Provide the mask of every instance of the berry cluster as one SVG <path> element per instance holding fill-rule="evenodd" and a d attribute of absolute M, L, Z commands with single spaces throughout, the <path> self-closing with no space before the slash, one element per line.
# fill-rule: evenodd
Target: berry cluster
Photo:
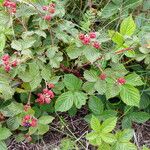
<path fill-rule="evenodd" d="M 55 4 L 54 3 L 50 3 L 49 6 L 43 6 L 42 9 L 48 13 L 43 17 L 44 20 L 49 21 L 50 21 L 52 17 L 52 13 L 53 15 L 55 12 Z"/>
<path fill-rule="evenodd" d="M 121 77 L 117 79 L 117 83 L 120 85 L 124 85 L 126 82 L 126 80 L 122 77 Z"/>
<path fill-rule="evenodd" d="M 37 100 L 35 101 L 37 102 L 41 105 L 44 104 L 48 104 L 52 101 L 50 100 L 54 98 L 54 94 L 53 91 L 46 88 L 42 90 L 44 91 L 43 92 L 38 94 L 37 96 L 38 96 Z M 53 88 L 55 86 L 52 84 L 47 86 L 50 88 Z"/>
<path fill-rule="evenodd" d="M 8 54 L 4 54 L 6 55 L 3 55 L 2 60 L 4 68 L 5 71 L 8 72 L 14 67 L 16 67 L 18 65 L 18 61 L 17 60 L 11 61 L 10 60 L 10 56 Z"/>
<path fill-rule="evenodd" d="M 4 7 L 8 8 L 8 11 L 13 14 L 16 13 L 16 3 L 11 1 L 12 0 L 4 0 L 3 5 Z"/>
<path fill-rule="evenodd" d="M 28 115 L 24 116 L 24 117 L 22 121 L 22 126 L 27 127 L 36 127 L 37 125 L 37 119 L 29 115 Z"/>
<path fill-rule="evenodd" d="M 86 35 L 81 33 L 79 36 L 79 38 L 84 45 L 87 45 L 92 44 L 93 47 L 97 49 L 99 49 L 101 46 L 99 42 L 95 40 L 92 40 L 96 38 L 96 33 L 94 32 L 90 32 L 89 35 Z"/>

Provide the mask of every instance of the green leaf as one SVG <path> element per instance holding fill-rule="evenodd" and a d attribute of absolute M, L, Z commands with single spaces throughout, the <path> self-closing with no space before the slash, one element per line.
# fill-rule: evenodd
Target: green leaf
<path fill-rule="evenodd" d="M 4 141 L 0 141 L 0 150 L 7 150 L 7 146 L 5 142 Z"/>
<path fill-rule="evenodd" d="M 80 90 L 82 83 L 82 81 L 78 78 L 72 74 L 66 74 L 64 77 L 64 83 L 68 90 L 73 91 Z"/>
<path fill-rule="evenodd" d="M 114 30 L 109 30 L 108 33 L 109 31 L 109 36 L 110 36 L 113 42 L 120 46 L 122 46 L 124 42 L 124 39 L 122 35 L 118 32 L 112 31 Z"/>
<path fill-rule="evenodd" d="M 19 119 L 16 117 L 10 117 L 7 121 L 7 125 L 9 129 L 14 131 L 15 130 L 18 128 L 19 128 L 20 124 Z"/>
<path fill-rule="evenodd" d="M 106 92 L 107 88 L 106 90 L 107 86 L 106 81 L 98 79 L 94 86 L 96 91 L 98 91 L 99 94 L 102 95 Z"/>
<path fill-rule="evenodd" d="M 101 99 L 95 96 L 91 96 L 89 100 L 88 105 L 90 109 L 94 114 L 99 115 L 103 113 L 104 109 L 104 105 L 101 100 Z"/>
<path fill-rule="evenodd" d="M 48 124 L 52 122 L 54 118 L 55 117 L 49 116 L 42 116 L 38 119 L 38 123 L 41 124 Z"/>
<path fill-rule="evenodd" d="M 126 84 L 129 84 L 135 86 L 140 86 L 144 84 L 141 79 L 140 76 L 135 73 L 131 73 L 133 74 L 130 74 L 125 77 L 126 81 Z"/>
<path fill-rule="evenodd" d="M 92 115 L 92 117 L 90 123 L 91 127 L 93 130 L 98 132 L 99 130 L 100 132 L 100 123 L 99 119 Z"/>
<path fill-rule="evenodd" d="M 105 91 L 106 97 L 107 99 L 112 98 L 118 95 L 119 95 L 120 89 L 120 88 L 117 84 L 107 83 L 107 87 L 106 92 Z"/>
<path fill-rule="evenodd" d="M 5 127 L 1 128 L 3 127 L 0 127 L 0 141 L 3 140 L 7 139 L 10 135 L 11 137 L 11 133 L 9 129 Z"/>
<path fill-rule="evenodd" d="M 96 83 L 92 82 L 86 82 L 82 85 L 84 86 L 82 87 L 85 92 L 90 95 L 94 93 L 95 92 L 94 85 Z"/>
<path fill-rule="evenodd" d="M 111 149 L 110 145 L 106 143 L 102 143 L 98 149 L 99 150 L 111 150 Z"/>
<path fill-rule="evenodd" d="M 84 105 L 86 104 L 87 95 L 84 93 L 79 91 L 78 93 L 78 91 L 73 93 L 74 102 L 75 106 L 79 109 Z"/>
<path fill-rule="evenodd" d="M 140 97 L 140 95 L 139 90 L 132 86 L 127 84 L 126 84 L 122 86 L 120 93 L 121 98 L 124 103 L 130 106 L 135 106 L 139 107 Z"/>
<path fill-rule="evenodd" d="M 111 117 L 113 118 L 109 118 L 104 121 L 101 126 L 101 132 L 106 133 L 108 133 L 112 131 L 115 127 L 117 122 L 117 118 L 115 117 Z"/>
<path fill-rule="evenodd" d="M 118 142 L 128 142 L 132 139 L 133 135 L 133 129 L 125 129 L 122 131 L 117 132 L 115 136 L 116 136 Z"/>
<path fill-rule="evenodd" d="M 131 15 L 130 16 L 126 18 L 122 21 L 120 29 L 120 33 L 123 35 L 126 35 L 131 36 L 134 32 L 136 28 L 136 26 L 133 19 Z"/>
<path fill-rule="evenodd" d="M 84 50 L 84 54 L 88 61 L 90 61 L 92 63 L 97 60 L 100 56 L 100 54 L 99 50 L 98 50 L 94 48 L 86 48 L 88 49 Z"/>
<path fill-rule="evenodd" d="M 142 123 L 143 123 L 150 119 L 150 114 L 145 112 L 134 112 L 130 114 L 130 117 L 133 122 Z"/>
<path fill-rule="evenodd" d="M 92 82 L 96 82 L 98 78 L 98 72 L 97 72 L 94 70 L 86 70 L 84 73 L 84 77 L 87 81 Z"/>
<path fill-rule="evenodd" d="M 38 124 L 38 135 L 42 135 L 49 131 L 49 125 L 42 124 Z"/>
<path fill-rule="evenodd" d="M 110 2 L 110 3 L 107 4 L 102 10 L 102 17 L 104 18 L 108 18 L 112 16 L 118 12 L 120 6 L 119 5 L 115 5 L 115 4 Z"/>
<path fill-rule="evenodd" d="M 100 135 L 103 141 L 107 143 L 111 143 L 110 144 L 115 142 L 116 140 L 115 135 L 114 135 L 110 133 L 101 133 Z"/>
<path fill-rule="evenodd" d="M 74 99 L 74 96 L 72 92 L 71 91 L 67 91 L 69 92 L 66 92 L 60 95 L 56 101 L 55 106 L 55 110 L 58 111 L 63 112 L 67 111 L 72 107 Z"/>
<path fill-rule="evenodd" d="M 51 77 L 51 72 L 50 67 L 43 67 L 42 72 L 41 70 L 41 75 L 44 80 L 49 81 L 50 81 Z"/>
<path fill-rule="evenodd" d="M 5 35 L 4 34 L 0 34 L 0 52 L 2 52 L 5 47 L 6 39 Z"/>
<path fill-rule="evenodd" d="M 136 146 L 133 144 L 129 142 L 122 143 L 118 142 L 113 146 L 112 145 L 112 150 L 137 150 Z"/>

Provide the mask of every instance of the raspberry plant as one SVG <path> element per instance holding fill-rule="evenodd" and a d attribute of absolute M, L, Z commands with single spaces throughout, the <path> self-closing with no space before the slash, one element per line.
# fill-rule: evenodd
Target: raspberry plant
<path fill-rule="evenodd" d="M 133 135 L 131 128 L 132 121 L 140 123 L 147 121 L 150 117 L 149 113 L 141 111 L 149 106 L 150 102 L 144 99 L 143 95 L 149 97 L 146 91 L 142 91 L 143 87 L 148 89 L 149 83 L 144 80 L 150 81 L 145 76 L 140 74 L 136 69 L 132 69 L 128 64 L 134 62 L 135 64 L 142 63 L 146 70 L 150 69 L 149 52 L 149 40 L 146 35 L 144 38 L 144 45 L 141 41 L 141 38 L 138 32 L 138 27 L 132 14 L 125 15 L 121 20 L 117 29 L 108 29 L 103 31 L 103 28 L 97 27 L 94 21 L 101 12 L 95 13 L 94 9 L 90 8 L 85 13 L 79 23 L 69 19 L 66 6 L 68 1 L 50 0 L 39 1 L 37 0 L 28 1 L 24 0 L 5 0 L 1 2 L 0 25 L 0 55 L 1 59 L 0 64 L 0 96 L 1 100 L 0 109 L 0 113 L 4 117 L 0 122 L 0 149 L 6 149 L 5 140 L 11 136 L 15 137 L 17 141 L 28 140 L 29 142 L 38 140 L 39 135 L 42 139 L 42 135 L 49 131 L 49 125 L 54 119 L 56 113 L 65 112 L 75 115 L 76 111 L 86 106 L 90 113 L 85 118 L 86 121 L 92 120 L 90 124 L 93 132 L 89 133 L 86 137 L 92 145 L 97 146 L 99 150 L 106 149 L 114 150 L 125 149 L 137 149 L 135 145 L 130 141 Z M 105 11 L 115 3 L 112 2 L 104 8 L 102 12 L 102 18 L 106 18 L 117 13 L 117 10 L 113 10 L 112 15 Z M 118 119 L 122 119 L 122 126 L 124 130 L 112 133 L 117 123 L 117 115 Z M 115 98 L 119 99 L 119 104 L 117 108 L 112 107 L 110 101 Z M 121 3 L 118 0 L 114 7 Z M 138 113 L 139 118 L 135 117 Z M 121 109 L 122 113 L 118 113 Z"/>

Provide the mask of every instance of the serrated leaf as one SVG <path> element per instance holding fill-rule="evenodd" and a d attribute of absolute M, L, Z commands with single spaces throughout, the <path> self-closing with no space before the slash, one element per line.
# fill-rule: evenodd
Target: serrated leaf
<path fill-rule="evenodd" d="M 93 130 L 98 132 L 99 130 L 100 132 L 100 123 L 99 119 L 92 115 L 92 117 L 90 123 L 91 127 Z"/>
<path fill-rule="evenodd" d="M 87 95 L 85 93 L 78 91 L 73 93 L 74 102 L 75 106 L 79 109 L 84 105 L 86 104 Z"/>
<path fill-rule="evenodd" d="M 67 91 L 69 92 L 66 92 L 60 95 L 56 101 L 55 106 L 55 110 L 58 111 L 63 112 L 67 111 L 72 107 L 74 99 L 73 93 L 71 91 Z"/>
<path fill-rule="evenodd" d="M 12 117 L 7 120 L 7 124 L 8 128 L 12 130 L 16 130 L 18 127 L 19 129 L 20 123 L 17 117 Z"/>
<path fill-rule="evenodd" d="M 11 133 L 12 134 L 8 128 L 4 127 L 2 127 L 4 128 L 0 127 L 0 141 L 3 140 L 7 139 L 10 135 L 11 137 Z"/>
<path fill-rule="evenodd" d="M 136 26 L 133 19 L 131 15 L 130 16 L 126 18 L 122 21 L 120 29 L 120 33 L 123 35 L 126 35 L 131 36 L 134 32 L 136 28 Z"/>
<path fill-rule="evenodd" d="M 41 75 L 44 80 L 46 81 L 50 81 L 51 77 L 51 72 L 50 68 L 46 67 L 43 67 L 42 72 L 41 70 Z"/>
<path fill-rule="evenodd" d="M 78 78 L 72 74 L 66 74 L 64 77 L 64 83 L 67 89 L 71 91 L 73 91 L 80 90 L 82 83 L 81 79 Z"/>
<path fill-rule="evenodd" d="M 112 150 L 137 150 L 136 146 L 133 144 L 129 142 L 122 143 L 118 142 L 113 146 L 112 145 Z"/>
<path fill-rule="evenodd" d="M 98 79 L 95 84 L 94 87 L 97 92 L 101 95 L 102 95 L 106 92 L 107 88 L 107 86 L 106 81 Z"/>
<path fill-rule="evenodd" d="M 86 82 L 82 85 L 84 86 L 82 87 L 84 91 L 90 95 L 94 93 L 95 92 L 94 85 L 96 83 L 92 82 Z"/>
<path fill-rule="evenodd" d="M 6 39 L 5 35 L 4 34 L 0 34 L 0 52 L 2 52 L 5 47 Z"/>
<path fill-rule="evenodd" d="M 135 106 L 139 107 L 140 97 L 140 95 L 139 90 L 132 86 L 127 84 L 126 84 L 122 86 L 120 93 L 121 98 L 124 103 L 130 106 Z"/>
<path fill-rule="evenodd" d="M 90 109 L 94 114 L 99 115 L 103 113 L 104 109 L 104 105 L 101 100 L 101 99 L 95 96 L 91 96 L 89 100 L 88 105 Z"/>
<path fill-rule="evenodd" d="M 109 118 L 104 121 L 101 126 L 101 132 L 104 133 L 108 133 L 112 131 L 115 127 L 117 122 L 117 118 L 115 117 L 111 117 L 113 118 Z"/>
<path fill-rule="evenodd" d="M 52 122 L 54 118 L 55 117 L 49 116 L 42 116 L 38 119 L 38 123 L 41 124 L 48 124 Z"/>
<path fill-rule="evenodd" d="M 113 42 L 120 46 L 122 46 L 124 42 L 124 39 L 122 35 L 118 32 L 112 31 L 114 30 L 109 30 L 109 35 Z"/>
<path fill-rule="evenodd" d="M 110 144 L 115 142 L 116 140 L 115 135 L 114 135 L 110 133 L 101 133 L 100 135 L 103 141 Z"/>
<path fill-rule="evenodd" d="M 87 81 L 92 82 L 96 82 L 98 78 L 98 73 L 94 70 L 86 70 L 84 73 L 84 77 Z"/>
<path fill-rule="evenodd" d="M 4 141 L 0 141 L 0 150 L 7 150 L 7 146 L 5 142 Z"/>
<path fill-rule="evenodd" d="M 38 124 L 38 135 L 42 135 L 49 131 L 49 125 L 42 124 Z"/>
<path fill-rule="evenodd" d="M 144 84 L 141 79 L 140 76 L 135 73 L 131 73 L 133 74 L 130 74 L 125 77 L 126 81 L 126 84 L 129 84 L 135 86 L 140 86 Z"/>

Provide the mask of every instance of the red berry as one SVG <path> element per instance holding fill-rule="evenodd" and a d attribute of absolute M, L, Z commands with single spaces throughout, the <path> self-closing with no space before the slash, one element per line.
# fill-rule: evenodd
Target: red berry
<path fill-rule="evenodd" d="M 47 94 L 49 90 L 46 88 L 44 90 L 43 88 L 43 93 L 46 94 Z"/>
<path fill-rule="evenodd" d="M 10 7 L 15 8 L 16 8 L 16 3 L 14 2 L 10 2 Z"/>
<path fill-rule="evenodd" d="M 10 57 L 8 54 L 5 54 L 2 58 L 3 61 L 9 61 Z"/>
<path fill-rule="evenodd" d="M 51 100 L 50 98 L 45 98 L 45 103 L 48 104 L 52 101 Z"/>
<path fill-rule="evenodd" d="M 52 17 L 49 15 L 45 15 L 43 18 L 44 20 L 49 21 L 50 21 Z"/>
<path fill-rule="evenodd" d="M 30 120 L 31 118 L 31 116 L 30 115 L 26 115 L 25 117 L 24 115 L 24 120 Z"/>
<path fill-rule="evenodd" d="M 49 13 L 54 14 L 55 12 L 55 8 L 51 7 L 49 10 Z"/>
<path fill-rule="evenodd" d="M 5 71 L 8 72 L 12 69 L 11 68 L 10 65 L 6 65 L 4 68 Z"/>
<path fill-rule="evenodd" d="M 12 8 L 12 10 L 11 8 L 9 12 L 12 13 L 16 13 L 16 8 Z"/>
<path fill-rule="evenodd" d="M 84 40 L 85 36 L 85 35 L 81 33 L 80 35 L 79 33 L 79 38 L 80 40 Z"/>
<path fill-rule="evenodd" d="M 38 126 L 37 125 L 37 119 L 33 118 L 32 118 L 31 122 L 31 126 L 34 127 Z"/>
<path fill-rule="evenodd" d="M 48 6 L 42 6 L 42 8 L 45 12 L 46 11 L 48 10 Z"/>
<path fill-rule="evenodd" d="M 86 37 L 88 36 L 84 37 L 83 41 L 81 42 L 85 45 L 91 44 L 90 43 L 90 37 Z"/>
<path fill-rule="evenodd" d="M 103 73 L 99 76 L 101 80 L 105 80 L 107 76 L 105 75 L 107 74 Z"/>
<path fill-rule="evenodd" d="M 50 4 L 49 5 L 49 6 L 55 8 L 56 4 L 52 3 Z"/>
<path fill-rule="evenodd" d="M 121 77 L 117 79 L 118 84 L 122 85 L 126 83 L 126 80 L 122 77 Z"/>
<path fill-rule="evenodd" d="M 49 84 L 48 85 L 49 88 L 54 88 L 55 86 L 55 85 L 51 83 Z"/>
<path fill-rule="evenodd" d="M 54 98 L 54 94 L 50 89 L 47 93 L 50 97 L 50 98 Z"/>
<path fill-rule="evenodd" d="M 16 60 L 12 62 L 12 67 L 16 67 L 18 65 L 18 61 Z"/>
<path fill-rule="evenodd" d="M 93 48 L 94 47 L 97 49 L 101 48 L 100 47 L 100 45 L 96 40 L 93 44 Z"/>
<path fill-rule="evenodd" d="M 5 65 L 9 65 L 9 61 L 4 61 L 3 64 Z"/>
<path fill-rule="evenodd" d="M 90 32 L 89 34 L 90 38 L 96 38 L 96 33 L 94 32 Z"/>

